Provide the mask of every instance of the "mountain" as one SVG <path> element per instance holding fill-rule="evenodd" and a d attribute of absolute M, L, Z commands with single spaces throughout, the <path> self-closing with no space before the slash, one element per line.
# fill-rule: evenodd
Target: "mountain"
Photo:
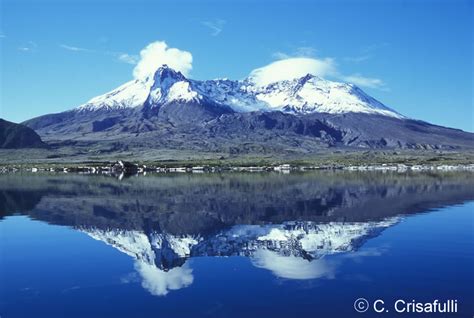
<path fill-rule="evenodd" d="M 0 118 L 0 148 L 43 148 L 48 146 L 42 141 L 40 137 L 35 131 L 28 127 L 23 125 L 7 121 Z"/>
<path fill-rule="evenodd" d="M 158 69 L 153 77 L 147 77 L 129 82 L 110 92 L 92 99 L 85 104 L 78 107 L 78 110 L 110 110 L 128 108 L 135 108 L 145 105 L 152 107 L 158 107 L 175 102 L 186 103 L 208 103 L 218 105 L 223 108 L 230 107 L 232 111 L 240 112 L 259 111 L 280 111 L 298 114 L 304 114 L 317 112 L 324 113 L 342 113 L 355 112 L 384 115 L 399 118 L 404 117 L 366 94 L 355 85 L 328 81 L 309 74 L 301 78 L 272 83 L 264 86 L 258 86 L 251 77 L 241 81 L 222 79 L 201 81 L 187 79 L 180 73 L 164 65 Z"/>
<path fill-rule="evenodd" d="M 389 108 L 368 95 L 355 85 L 329 81 L 309 74 L 300 78 L 276 82 L 261 86 L 252 77 L 236 81 L 225 79 L 199 81 L 189 79 L 165 65 L 157 70 L 154 75 L 136 79 L 67 112 L 42 116 L 26 121 L 25 125 L 37 131 L 45 140 L 63 143 L 102 144 L 111 151 L 135 148 L 149 148 L 209 151 L 234 153 L 313 152 L 330 147 L 425 149 L 474 149 L 474 134 L 434 125 L 421 121 L 410 119 Z"/>

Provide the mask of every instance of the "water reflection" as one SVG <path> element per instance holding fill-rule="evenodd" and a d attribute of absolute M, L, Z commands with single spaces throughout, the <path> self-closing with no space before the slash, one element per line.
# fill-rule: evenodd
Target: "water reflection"
<path fill-rule="evenodd" d="M 164 271 L 153 265 L 138 260 L 135 264 L 135 268 L 141 277 L 142 279 L 142 286 L 153 295 L 160 296 L 166 295 L 171 290 L 176 290 L 187 287 L 193 282 L 194 278 L 192 274 L 192 269 L 187 266 L 186 264 L 181 267 L 174 268 L 168 271 Z"/>
<path fill-rule="evenodd" d="M 195 281 L 188 258 L 208 256 L 242 256 L 250 258 L 253 266 L 264 269 L 281 278 L 299 280 L 336 277 L 338 267 L 345 258 L 381 255 L 378 251 L 367 254 L 359 253 L 357 249 L 389 227 L 396 225 L 405 215 L 474 199 L 474 178 L 468 173 L 435 173 L 421 174 L 326 172 L 314 172 L 301 174 L 280 175 L 276 174 L 167 175 L 125 178 L 120 180 L 104 176 L 56 175 L 0 175 L 0 211 L 2 216 L 20 213 L 48 223 L 69 226 L 134 258 L 136 274 L 123 278 L 124 282 L 139 280 L 142 286 L 153 295 L 162 296 L 172 291 L 188 287 Z M 330 259 L 331 255 L 344 255 L 337 261 Z"/>
<path fill-rule="evenodd" d="M 210 256 L 241 256 L 250 257 L 255 266 L 269 270 L 275 275 L 282 278 L 295 279 L 333 278 L 336 264 L 327 262 L 324 257 L 328 255 L 356 251 L 366 240 L 398 222 L 398 218 L 393 217 L 380 222 L 365 222 L 353 223 L 335 222 L 320 224 L 309 221 L 287 222 L 275 225 L 237 225 L 212 235 L 203 236 L 189 235 L 173 235 L 169 233 L 152 232 L 148 234 L 138 231 L 116 230 L 103 230 L 91 227 L 78 228 L 84 233 L 113 247 L 135 259 L 135 268 L 141 277 L 142 285 L 154 295 L 166 295 L 168 291 L 186 287 L 193 282 L 192 269 L 185 263 L 189 257 Z"/>
<path fill-rule="evenodd" d="M 256 252 L 252 260 L 255 266 L 269 270 L 278 277 L 290 279 L 300 279 L 333 278 L 335 277 L 335 264 L 327 261 L 323 258 L 314 260 L 310 262 L 302 258 L 295 256 L 284 256 L 276 252 L 262 249 Z"/>

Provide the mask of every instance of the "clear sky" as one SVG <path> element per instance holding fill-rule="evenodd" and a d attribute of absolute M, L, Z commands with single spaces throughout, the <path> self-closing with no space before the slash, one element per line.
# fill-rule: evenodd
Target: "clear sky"
<path fill-rule="evenodd" d="M 292 57 L 310 57 L 331 69 L 324 74 L 329 79 L 355 82 L 368 93 L 404 115 L 442 125 L 474 131 L 473 98 L 473 1 L 452 0 L 370 1 L 268 1 L 144 1 L 0 0 L 1 90 L 0 117 L 18 122 L 43 114 L 68 110 L 133 78 L 133 71 L 141 50 L 153 41 L 165 41 L 169 47 L 189 52 L 192 56 L 192 68 L 188 68 L 189 77 L 197 79 L 210 79 L 220 77 L 239 79 L 246 77 L 251 71 L 280 59 Z"/>

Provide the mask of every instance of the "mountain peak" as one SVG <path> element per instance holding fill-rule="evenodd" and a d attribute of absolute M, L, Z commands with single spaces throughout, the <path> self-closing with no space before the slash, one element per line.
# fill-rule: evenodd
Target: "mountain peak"
<path fill-rule="evenodd" d="M 190 81 L 180 72 L 174 70 L 165 64 L 158 68 L 154 75 L 153 83 L 149 91 L 149 95 L 146 101 L 147 105 L 158 105 L 174 101 L 182 101 L 187 102 L 199 99 L 199 95 L 193 88 Z"/>
<path fill-rule="evenodd" d="M 175 83 L 181 81 L 187 81 L 187 80 L 184 75 L 180 72 L 173 69 L 164 64 L 155 71 L 153 78 L 154 84 L 153 82 L 152 89 L 155 88 L 160 87 L 164 89 L 167 89 Z"/>
<path fill-rule="evenodd" d="M 166 80 L 168 78 L 174 79 L 177 81 L 185 80 L 186 79 L 182 73 L 171 68 L 166 64 L 164 64 L 158 68 L 155 72 L 154 74 L 154 78 L 155 82 L 157 81 L 162 82 Z"/>
<path fill-rule="evenodd" d="M 309 73 L 299 79 L 300 82 L 307 82 L 307 81 L 312 79 L 315 78 L 319 79 L 320 78 L 316 76 Z"/>

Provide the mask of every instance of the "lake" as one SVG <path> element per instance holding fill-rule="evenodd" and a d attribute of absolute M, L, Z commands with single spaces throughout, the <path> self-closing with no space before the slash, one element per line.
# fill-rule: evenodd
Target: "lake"
<path fill-rule="evenodd" d="M 474 294 L 474 174 L 470 172 L 423 173 L 316 171 L 312 172 L 283 174 L 276 173 L 162 174 L 118 177 L 107 175 L 53 174 L 0 174 L 0 314 L 2 318 L 29 317 L 293 317 L 301 315 L 312 317 L 405 317 L 410 303 L 456 300 L 457 313 L 434 314 L 418 313 L 412 317 L 472 317 Z M 353 304 L 360 298 L 367 300 L 368 308 L 362 303 Z M 376 313 L 373 305 L 379 299 L 376 309 L 384 312 Z"/>

